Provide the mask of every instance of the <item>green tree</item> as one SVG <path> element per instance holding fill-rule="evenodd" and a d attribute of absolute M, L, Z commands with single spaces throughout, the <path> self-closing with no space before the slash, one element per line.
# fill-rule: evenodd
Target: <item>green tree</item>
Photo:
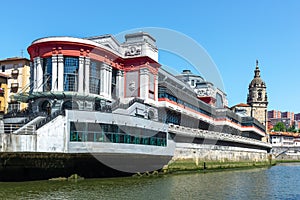
<path fill-rule="evenodd" d="M 286 128 L 284 123 L 282 122 L 278 122 L 278 124 L 277 122 L 273 128 L 274 131 L 286 131 Z"/>
<path fill-rule="evenodd" d="M 290 126 L 287 130 L 288 132 L 292 132 L 296 133 L 298 131 L 296 130 L 294 125 Z"/>

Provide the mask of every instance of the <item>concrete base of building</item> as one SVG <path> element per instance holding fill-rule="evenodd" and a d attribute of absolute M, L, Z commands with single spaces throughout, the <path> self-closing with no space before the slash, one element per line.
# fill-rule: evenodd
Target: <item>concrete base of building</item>
<path fill-rule="evenodd" d="M 143 173 L 145 171 L 137 171 L 139 170 L 152 171 L 161 169 L 165 165 L 166 165 L 171 158 L 170 156 L 160 156 L 142 155 L 134 154 L 136 155 L 96 154 L 95 155 L 89 154 L 44 153 L 0 153 L 0 181 L 20 181 L 41 180 L 45 180 L 58 177 L 69 177 L 73 174 L 77 174 L 81 177 L 88 178 L 117 177 L 128 176 L 139 172 Z"/>

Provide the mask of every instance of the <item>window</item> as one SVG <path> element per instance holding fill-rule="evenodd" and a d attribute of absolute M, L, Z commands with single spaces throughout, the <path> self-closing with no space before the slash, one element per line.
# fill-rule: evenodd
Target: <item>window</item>
<path fill-rule="evenodd" d="M 74 101 L 72 101 L 68 100 L 64 102 L 62 106 L 62 110 L 78 110 L 79 108 L 78 104 Z"/>
<path fill-rule="evenodd" d="M 43 75 L 44 73 L 43 80 L 43 85 L 44 91 L 50 91 L 52 87 L 52 57 L 47 57 L 49 58 L 44 58 L 43 61 Z"/>
<path fill-rule="evenodd" d="M 112 98 L 114 98 L 115 100 L 116 96 L 116 80 L 117 70 L 116 69 L 112 69 L 112 83 L 111 90 Z"/>
<path fill-rule="evenodd" d="M 76 57 L 65 57 L 64 60 L 64 91 L 77 91 L 78 85 L 78 77 L 79 59 Z"/>
<path fill-rule="evenodd" d="M 111 124 L 94 123 L 74 122 L 70 122 L 70 141 L 73 142 L 109 142 L 123 144 L 146 145 L 151 145 L 160 146 L 164 147 L 167 146 L 167 136 L 166 132 L 159 132 L 148 129 L 134 127 L 124 126 L 119 126 Z"/>
<path fill-rule="evenodd" d="M 90 71 L 90 79 L 89 88 L 89 92 L 95 94 L 99 94 L 100 90 L 100 69 L 101 63 L 96 61 L 91 60 Z"/>
<path fill-rule="evenodd" d="M 260 89 L 258 92 L 258 100 L 262 100 L 262 91 Z"/>
<path fill-rule="evenodd" d="M 16 112 L 20 110 L 20 103 L 16 102 L 12 102 L 8 104 L 8 112 L 16 111 L 14 112 Z"/>
<path fill-rule="evenodd" d="M 19 84 L 17 83 L 11 83 L 11 92 L 13 93 L 17 93 L 18 92 Z"/>
<path fill-rule="evenodd" d="M 194 80 L 191 80 L 191 86 L 194 86 Z"/>
<path fill-rule="evenodd" d="M 221 94 L 217 93 L 216 96 L 216 107 L 219 108 L 223 108 L 223 98 Z"/>
<path fill-rule="evenodd" d="M 19 70 L 17 69 L 13 69 L 11 72 L 11 74 L 12 78 L 17 79 L 17 78 L 19 74 Z"/>
<path fill-rule="evenodd" d="M 149 73 L 149 98 L 151 99 L 155 99 L 155 91 L 154 93 L 155 89 L 155 76 L 151 73 Z"/>
<path fill-rule="evenodd" d="M 181 117 L 180 114 L 176 113 L 177 112 L 170 111 L 168 110 L 166 115 L 166 119 L 165 121 L 166 123 L 170 123 L 179 125 L 181 121 Z"/>
<path fill-rule="evenodd" d="M 5 72 L 5 65 L 2 65 L 2 72 Z"/>
<path fill-rule="evenodd" d="M 198 106 L 196 104 L 196 106 L 186 102 L 170 94 L 166 93 L 164 88 L 159 88 L 158 98 L 167 98 L 172 101 L 178 103 L 182 105 L 190 108 L 196 111 L 204 114 L 208 116 L 212 116 L 212 114 L 211 113 L 206 111 L 207 110 L 202 109 Z"/>

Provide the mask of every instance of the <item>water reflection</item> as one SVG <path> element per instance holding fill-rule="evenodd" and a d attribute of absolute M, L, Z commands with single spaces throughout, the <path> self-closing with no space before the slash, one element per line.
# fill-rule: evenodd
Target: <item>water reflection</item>
<path fill-rule="evenodd" d="M 300 193 L 298 189 L 300 177 L 299 172 L 300 168 L 300 164 L 292 164 L 279 165 L 271 168 L 254 169 L 248 170 L 226 171 L 210 173 L 198 173 L 175 175 L 169 175 L 157 177 L 143 178 L 131 178 L 97 179 L 93 179 L 76 182 L 64 182 L 42 181 L 15 183 L 0 183 L 0 199 L 157 199 L 252 199 L 300 199 Z"/>

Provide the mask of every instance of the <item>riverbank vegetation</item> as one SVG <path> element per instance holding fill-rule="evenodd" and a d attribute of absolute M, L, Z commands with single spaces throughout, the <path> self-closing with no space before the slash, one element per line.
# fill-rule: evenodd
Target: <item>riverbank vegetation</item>
<path fill-rule="evenodd" d="M 225 161 L 221 162 L 211 161 L 201 161 L 197 162 L 196 163 L 194 159 L 186 159 L 182 160 L 178 160 L 170 162 L 163 170 L 166 173 L 170 173 L 182 171 L 202 171 L 204 172 L 212 170 L 213 171 L 217 170 L 230 169 L 254 168 L 263 167 L 267 167 L 272 166 L 276 164 L 276 161 L 271 161 L 273 160 L 267 161 L 257 161 L 259 162 L 253 161 L 243 161 L 237 162 Z"/>
<path fill-rule="evenodd" d="M 276 159 L 276 163 L 291 163 L 300 162 L 300 160 L 295 159 L 291 160 L 293 159 L 289 160 L 288 159 L 286 160 L 282 159 L 278 159 L 277 161 Z"/>

